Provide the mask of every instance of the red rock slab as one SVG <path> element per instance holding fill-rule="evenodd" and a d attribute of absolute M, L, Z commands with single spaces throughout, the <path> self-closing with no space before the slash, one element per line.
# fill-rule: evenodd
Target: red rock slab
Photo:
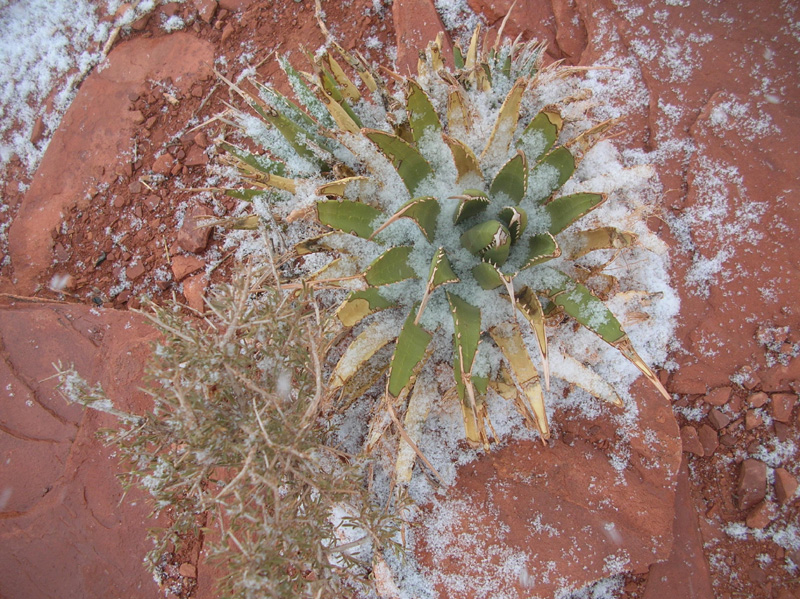
<path fill-rule="evenodd" d="M 615 424 L 608 418 L 569 420 L 571 444 L 558 440 L 549 448 L 533 442 L 514 441 L 459 469 L 457 480 L 444 497 L 423 508 L 424 529 L 418 533 L 417 559 L 442 598 L 476 599 L 495 596 L 509 597 L 553 597 L 558 589 L 577 588 L 622 571 L 645 572 L 651 563 L 666 559 L 671 551 L 675 510 L 675 476 L 681 460 L 681 444 L 678 429 L 668 402 L 642 385 L 636 385 L 641 429 L 624 450 L 630 456 L 627 465 L 618 470 L 603 442 L 614 438 Z M 564 415 L 555 416 L 564 425 Z"/>
<path fill-rule="evenodd" d="M 715 595 L 712 586 L 708 564 L 704 555 L 703 540 L 698 527 L 698 520 L 691 494 L 691 484 L 689 479 L 687 463 L 683 460 L 677 478 L 677 489 L 675 498 L 674 541 L 672 550 L 667 560 L 653 564 L 650 568 L 643 599 L 714 599 Z"/>
<path fill-rule="evenodd" d="M 101 383 L 120 410 L 142 413 L 150 401 L 138 388 L 142 378 L 142 367 L 155 333 L 140 316 L 128 312 L 100 311 L 78 305 L 25 303 L 0 305 L 0 341 L 3 360 L 0 364 L 0 388 L 4 391 L 0 411 L 0 454 L 4 457 L 0 482 L 0 596 L 12 598 L 71 599 L 117 596 L 135 598 L 155 597 L 159 591 L 141 561 L 153 545 L 146 539 L 147 529 L 159 523 L 149 517 L 151 506 L 142 492 L 133 489 L 125 495 L 117 477 L 119 466 L 113 450 L 96 437 L 100 429 L 115 427 L 116 419 L 106 414 L 69 405 L 55 391 L 53 362 L 72 363 L 90 383 Z"/>
<path fill-rule="evenodd" d="M 37 277 L 51 264 L 53 244 L 51 233 L 60 227 L 63 214 L 74 205 L 80 205 L 92 185 L 111 182 L 122 165 L 131 156 L 133 131 L 136 126 L 136 113 L 130 110 L 129 96 L 143 92 L 148 81 L 158 81 L 170 78 L 181 93 L 186 93 L 194 82 L 207 76 L 214 59 L 214 50 L 210 43 L 180 32 L 159 38 L 140 38 L 120 44 L 108 56 L 106 67 L 97 69 L 86 79 L 53 138 L 22 202 L 17 216 L 9 229 L 9 248 L 17 293 L 28 294 L 33 292 L 37 284 Z"/>
<path fill-rule="evenodd" d="M 396 70 L 402 75 L 416 75 L 419 52 L 427 47 L 428 43 L 434 40 L 439 33 L 445 30 L 434 4 L 433 0 L 397 0 L 392 6 L 393 20 L 397 42 L 397 51 Z M 443 54 L 447 64 L 452 65 L 452 44 L 448 36 L 445 36 Z"/>

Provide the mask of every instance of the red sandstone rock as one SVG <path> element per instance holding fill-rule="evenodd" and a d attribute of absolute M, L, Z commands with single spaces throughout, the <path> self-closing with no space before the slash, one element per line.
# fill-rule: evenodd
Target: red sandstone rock
<path fill-rule="evenodd" d="M 711 424 L 716 430 L 720 430 L 729 424 L 731 420 L 730 417 L 725 414 L 718 409 L 715 408 L 710 411 L 708 415 L 708 419 Z"/>
<path fill-rule="evenodd" d="M 165 175 L 169 175 L 172 169 L 175 164 L 174 158 L 168 153 L 164 153 L 155 160 L 152 166 L 153 172 L 158 174 Z"/>
<path fill-rule="evenodd" d="M 726 404 L 730 399 L 732 392 L 731 387 L 719 387 L 710 391 L 703 399 L 705 403 L 715 406 L 721 406 Z"/>
<path fill-rule="evenodd" d="M 677 479 L 677 490 L 675 500 L 675 517 L 673 527 L 674 540 L 672 550 L 667 560 L 653 564 L 650 569 L 642 599 L 715 599 L 708 564 L 704 555 L 703 540 L 698 528 L 698 519 L 690 492 L 691 486 L 686 461 L 683 460 Z"/>
<path fill-rule="evenodd" d="M 114 165 L 123 165 L 131 153 L 135 116 L 130 110 L 129 94 L 143 90 L 149 81 L 159 81 L 170 77 L 181 92 L 187 90 L 196 79 L 206 76 L 214 59 L 213 46 L 188 33 L 178 32 L 170 35 L 153 38 L 142 37 L 118 45 L 108 56 L 108 66 L 93 73 L 83 82 L 76 97 L 53 138 L 8 233 L 9 250 L 18 293 L 30 293 L 35 288 L 39 274 L 51 265 L 53 242 L 49 232 L 60 226 L 63 214 L 84 197 L 97 172 L 115 173 Z"/>
<path fill-rule="evenodd" d="M 433 41 L 438 33 L 444 31 L 444 27 L 436 10 L 433 0 L 404 0 L 392 4 L 392 13 L 396 37 L 400 41 L 397 46 L 397 72 L 403 75 L 416 74 L 419 51 L 425 49 L 430 41 Z M 452 44 L 446 35 L 442 54 L 447 64 L 452 65 Z"/>
<path fill-rule="evenodd" d="M 772 503 L 768 501 L 762 501 L 749 513 L 746 519 L 746 525 L 751 528 L 760 529 L 764 529 L 777 517 L 778 513 L 777 507 Z"/>
<path fill-rule="evenodd" d="M 781 504 L 787 504 L 794 498 L 798 485 L 798 481 L 784 468 L 781 467 L 774 470 L 775 478 L 774 485 L 776 497 Z"/>
<path fill-rule="evenodd" d="M 797 400 L 797 395 L 786 393 L 778 393 L 771 396 L 772 404 L 772 415 L 775 420 L 784 423 L 790 422 L 792 410 Z"/>
<path fill-rule="evenodd" d="M 709 425 L 705 424 L 699 428 L 698 433 L 701 444 L 702 444 L 705 456 L 709 456 L 713 455 L 719 445 L 719 437 L 717 431 Z"/>
<path fill-rule="evenodd" d="M 196 205 L 187 211 L 177 237 L 177 244 L 184 250 L 191 253 L 199 253 L 206 249 L 211 233 L 211 228 L 206 226 L 202 226 L 203 220 L 208 217 L 213 215 L 210 209 L 200 205 Z"/>
<path fill-rule="evenodd" d="M 137 262 L 135 265 L 131 266 L 126 269 L 126 276 L 130 281 L 134 281 L 143 275 L 146 271 L 144 264 L 141 262 Z"/>
<path fill-rule="evenodd" d="M 694 454 L 698 456 L 704 456 L 704 449 L 698 435 L 697 429 L 696 429 L 688 424 L 680 429 L 683 451 Z"/>
<path fill-rule="evenodd" d="M 205 152 L 203 147 L 193 145 L 189 150 L 183 163 L 186 166 L 202 166 L 208 164 L 208 156 Z"/>
<path fill-rule="evenodd" d="M 747 431 L 752 430 L 762 425 L 763 423 L 763 418 L 754 411 L 752 410 L 748 410 L 745 415 L 745 427 Z"/>
<path fill-rule="evenodd" d="M 766 404 L 769 398 L 767 394 L 763 392 L 758 392 L 749 396 L 747 401 L 750 406 L 756 408 L 761 407 Z"/>
<path fill-rule="evenodd" d="M 207 23 L 211 22 L 217 9 L 217 0 L 194 0 L 195 6 L 198 12 L 198 16 Z"/>
<path fill-rule="evenodd" d="M 766 464 L 756 459 L 746 459 L 741 463 L 737 486 L 736 497 L 739 510 L 746 510 L 762 501 L 766 494 Z"/>
<path fill-rule="evenodd" d="M 197 570 L 196 566 L 187 562 L 180 565 L 179 570 L 179 574 L 184 577 L 193 578 L 197 578 Z"/>
<path fill-rule="evenodd" d="M 181 282 L 189 275 L 205 267 L 205 261 L 192 256 L 183 256 L 179 255 L 173 257 L 171 266 L 174 277 L 177 282 Z"/>
<path fill-rule="evenodd" d="M 154 332 L 138 314 L 108 310 L 98 311 L 80 305 L 26 304 L 0 306 L 0 352 L 0 387 L 5 390 L 0 417 L 0 453 L 3 457 L 3 473 L 0 488 L 0 582 L 3 597 L 55 599 L 108 596 L 110 588 L 118 596 L 133 597 L 157 596 L 158 590 L 149 573 L 142 566 L 142 559 L 152 546 L 146 537 L 148 528 L 160 524 L 148 517 L 152 507 L 142 492 L 133 488 L 123 497 L 114 450 L 97 437 L 98 429 L 115 427 L 115 417 L 67 403 L 55 390 L 53 362 L 72 364 L 90 383 L 100 382 L 119 409 L 141 414 L 150 406 L 150 399 L 138 389 Z"/>
<path fill-rule="evenodd" d="M 487 597 L 486 584 L 512 597 L 530 596 L 534 584 L 538 596 L 553 596 L 557 588 L 567 585 L 578 587 L 607 575 L 605 558 L 625 553 L 625 571 L 645 571 L 652 562 L 667 558 L 672 547 L 672 532 L 675 515 L 675 490 L 672 484 L 681 454 L 678 430 L 668 402 L 645 388 L 644 381 L 634 387 L 642 421 L 649 424 L 659 441 L 636 436 L 631 445 L 630 465 L 618 472 L 611 466 L 608 455 L 589 440 L 587 431 L 576 433 L 572 446 L 559 442 L 548 448 L 532 442 L 512 442 L 459 469 L 458 480 L 437 503 L 424 508 L 422 521 L 427 523 L 427 533 L 418 532 L 421 547 L 416 554 L 423 567 L 430 568 L 441 597 Z M 510 555 L 523 560 L 528 575 L 522 580 L 502 575 L 502 561 L 486 557 Z M 592 422 L 600 438 L 613 438 L 613 423 L 602 418 Z M 540 565 L 552 561 L 557 564 L 558 577 L 547 577 Z M 452 575 L 465 586 L 456 593 L 447 585 Z M 574 422 L 576 432 L 588 423 Z"/>
<path fill-rule="evenodd" d="M 186 279 L 183 283 L 183 293 L 189 306 L 193 309 L 199 312 L 205 311 L 204 296 L 208 282 L 205 274 L 197 274 Z"/>

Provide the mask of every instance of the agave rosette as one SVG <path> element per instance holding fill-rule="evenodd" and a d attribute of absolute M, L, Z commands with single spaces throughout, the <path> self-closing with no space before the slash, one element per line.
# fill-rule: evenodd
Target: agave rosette
<path fill-rule="evenodd" d="M 356 285 L 336 312 L 346 327 L 360 327 L 333 370 L 330 388 L 356 394 L 375 382 L 387 369 L 385 398 L 390 410 L 373 425 L 370 440 L 374 442 L 402 408 L 407 431 L 418 431 L 428 412 L 418 388 L 431 382 L 415 381 L 427 360 L 447 360 L 453 367 L 453 383 L 462 407 L 466 438 L 471 444 L 487 446 L 490 440 L 486 397 L 490 388 L 514 402 L 528 424 L 545 439 L 550 436 L 541 377 L 549 387 L 548 326 L 570 320 L 577 322 L 620 351 L 668 398 L 656 375 L 637 354 L 618 320 L 581 277 L 569 272 L 569 261 L 598 250 L 635 245 L 636 235 L 607 225 L 580 231 L 580 220 L 607 199 L 602 193 L 559 194 L 585 153 L 610 125 L 605 122 L 568 141 L 561 141 L 563 119 L 557 107 L 547 106 L 534 113 L 526 99 L 542 72 L 542 47 L 535 43 L 514 44 L 507 41 L 482 49 L 477 29 L 466 51 L 455 45 L 453 68 L 444 65 L 441 36 L 420 55 L 417 78 L 372 69 L 360 54 L 347 52 L 334 42 L 311 59 L 313 73 L 298 73 L 285 59 L 282 64 L 302 108 L 271 88 L 258 85 L 261 98 L 241 92 L 277 141 L 260 157 L 226 144 L 229 159 L 258 190 L 269 189 L 293 195 L 313 181 L 316 189 L 315 217 L 328 230 L 295 246 L 299 256 L 330 251 L 336 258 L 307 281 Z M 620 399 L 576 356 L 561 376 L 621 406 Z M 562 257 L 560 236 L 568 228 L 570 253 Z M 535 340 L 534 359 L 526 350 L 526 336 Z M 255 192 L 250 190 L 236 194 L 248 200 Z"/>

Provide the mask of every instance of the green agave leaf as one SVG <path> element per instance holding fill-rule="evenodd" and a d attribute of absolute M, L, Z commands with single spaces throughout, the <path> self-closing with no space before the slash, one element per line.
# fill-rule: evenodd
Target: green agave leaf
<path fill-rule="evenodd" d="M 593 295 L 590 290 L 567 275 L 553 269 L 559 276 L 560 281 L 558 285 L 547 290 L 548 297 L 555 304 L 563 308 L 566 313 L 574 318 L 582 325 L 595 333 L 608 343 L 612 345 L 621 340 L 625 335 L 618 320 L 600 299 Z"/>
<path fill-rule="evenodd" d="M 443 247 L 439 247 L 433 257 L 429 274 L 428 283 L 431 290 L 435 289 L 442 285 L 450 283 L 458 282 L 459 278 L 453 270 L 449 260 L 445 252 Z"/>
<path fill-rule="evenodd" d="M 464 375 L 470 374 L 478 346 L 481 329 L 481 315 L 479 309 L 456 295 L 446 292 L 446 297 L 449 304 L 454 323 L 454 365 L 457 389 L 461 400 L 465 399 L 465 384 Z"/>
<path fill-rule="evenodd" d="M 396 398 L 408 384 L 415 370 L 425 356 L 426 350 L 433 335 L 414 322 L 416 315 L 417 305 L 411 311 L 400 333 L 391 363 L 388 388 L 391 395 Z"/>
<path fill-rule="evenodd" d="M 258 171 L 279 176 L 286 176 L 286 166 L 281 162 L 273 160 L 266 156 L 256 156 L 244 150 L 223 141 L 219 146 L 224 150 L 246 164 Z"/>
<path fill-rule="evenodd" d="M 439 247 L 435 253 L 432 259 L 425 291 L 418 311 L 417 317 L 415 322 L 418 322 L 422 315 L 432 292 L 440 286 L 450 283 L 458 282 L 459 278 L 452 269 L 452 267 L 443 247 Z"/>
<path fill-rule="evenodd" d="M 517 125 L 521 100 L 528 84 L 528 79 L 520 78 L 515 83 L 509 92 L 502 105 L 488 142 L 481 156 L 482 161 L 495 156 L 502 157 L 507 155 Z"/>
<path fill-rule="evenodd" d="M 382 296 L 379 289 L 370 287 L 366 289 L 352 292 L 337 310 L 336 314 L 338 318 L 343 325 L 349 327 L 353 326 L 359 322 L 368 315 L 381 310 L 390 308 L 397 305 Z"/>
<path fill-rule="evenodd" d="M 501 222 L 494 220 L 487 220 L 472 227 L 463 233 L 460 238 L 461 246 L 474 255 L 479 255 L 488 248 L 493 247 L 502 243 L 504 237 L 506 240 L 510 237 L 508 231 Z"/>
<path fill-rule="evenodd" d="M 351 234 L 367 239 L 373 234 L 372 222 L 383 213 L 378 209 L 363 203 L 349 200 L 324 200 L 316 203 L 318 219 L 321 223 Z"/>
<path fill-rule="evenodd" d="M 482 262 L 473 267 L 471 272 L 482 289 L 487 290 L 494 289 L 504 284 L 502 279 L 498 273 L 496 268 L 487 262 Z"/>
<path fill-rule="evenodd" d="M 554 235 L 558 234 L 571 224 L 582 217 L 605 201 L 607 195 L 594 193 L 579 193 L 557 198 L 545 206 L 545 209 L 550 216 L 551 221 L 549 229 L 549 232 Z"/>
<path fill-rule="evenodd" d="M 450 149 L 452 154 L 457 171 L 457 175 L 456 184 L 467 178 L 472 181 L 476 179 L 483 180 L 483 174 L 479 165 L 477 158 L 468 146 L 456 138 L 447 135 L 443 135 L 443 139 Z"/>
<path fill-rule="evenodd" d="M 549 153 L 537 163 L 532 172 L 529 179 L 533 179 L 537 177 L 538 171 L 547 166 L 554 167 L 558 173 L 558 177 L 549 188 L 540 189 L 536 188 L 537 196 L 528 196 L 531 201 L 536 204 L 541 204 L 551 196 L 553 192 L 561 187 L 571 176 L 575 169 L 575 163 L 574 158 L 567 148 L 560 146 Z M 535 187 L 529 185 L 529 189 Z"/>
<path fill-rule="evenodd" d="M 498 219 L 505 224 L 511 236 L 511 244 L 515 243 L 520 237 L 526 228 L 528 221 L 527 213 L 523 209 L 512 207 L 507 207 L 498 212 Z"/>
<path fill-rule="evenodd" d="M 235 189 L 227 188 L 222 190 L 227 196 L 248 202 L 252 202 L 255 197 L 265 194 L 270 192 L 260 189 Z"/>
<path fill-rule="evenodd" d="M 275 110 L 266 110 L 254 102 L 250 104 L 264 119 L 275 127 L 298 155 L 312 163 L 320 170 L 325 171 L 329 170 L 328 165 L 323 162 L 313 151 L 307 144 L 307 140 L 314 138 L 313 134 L 299 125 L 289 118 Z"/>
<path fill-rule="evenodd" d="M 408 79 L 407 110 L 414 140 L 418 143 L 426 130 L 430 128 L 441 132 L 442 126 L 438 116 L 429 98 L 416 81 Z"/>
<path fill-rule="evenodd" d="M 457 209 L 454 215 L 454 224 L 458 224 L 468 219 L 481 213 L 490 205 L 491 201 L 485 193 L 479 190 L 471 189 L 466 189 L 461 196 L 452 196 L 452 198 L 461 200 Z"/>
<path fill-rule="evenodd" d="M 525 195 L 527 187 L 528 177 L 528 169 L 527 162 L 524 152 L 518 151 L 516 155 L 512 158 L 503 166 L 495 177 L 491 185 L 490 192 L 490 196 L 495 196 L 500 193 L 505 194 L 514 204 L 518 204 Z"/>
<path fill-rule="evenodd" d="M 297 70 L 293 68 L 286 57 L 280 57 L 279 62 L 281 67 L 284 71 L 298 101 L 319 121 L 321 125 L 330 129 L 335 127 L 335 123 L 328 112 L 324 105 L 310 88 Z"/>
<path fill-rule="evenodd" d="M 464 56 L 460 45 L 456 43 L 453 48 L 454 62 L 455 68 L 459 70 L 463 69 L 465 65 L 464 60 Z"/>
<path fill-rule="evenodd" d="M 341 66 L 330 53 L 326 52 L 324 57 L 327 59 L 329 68 L 332 75 L 344 99 L 356 102 L 360 101 L 361 95 L 357 87 L 343 70 Z"/>
<path fill-rule="evenodd" d="M 416 191 L 422 181 L 432 172 L 432 168 L 417 150 L 405 141 L 398 137 L 378 130 L 364 129 L 363 134 L 374 142 L 392 163 L 412 196 L 416 196 Z"/>
<path fill-rule="evenodd" d="M 529 240 L 529 246 L 528 259 L 521 269 L 522 270 L 557 257 L 562 253 L 553 235 L 549 233 L 545 233 L 533 236 Z"/>
<path fill-rule="evenodd" d="M 429 242 L 432 242 L 435 236 L 437 225 L 437 219 L 439 215 L 441 207 L 437 199 L 430 196 L 413 199 L 406 203 L 391 217 L 372 233 L 371 238 L 374 237 L 387 227 L 401 218 L 410 218 L 418 225 Z"/>
<path fill-rule="evenodd" d="M 549 110 L 541 110 L 525 129 L 521 135 L 516 146 L 526 153 L 530 161 L 537 162 L 545 153 L 549 151 L 557 139 L 563 125 L 563 118 L 556 112 Z"/>
<path fill-rule="evenodd" d="M 254 84 L 263 97 L 267 98 L 269 103 L 283 116 L 292 121 L 316 141 L 322 138 L 314 132 L 318 125 L 309 115 L 304 112 L 292 101 L 272 87 L 266 86 L 259 82 L 251 79 L 250 81 Z"/>
<path fill-rule="evenodd" d="M 396 246 L 389 249 L 376 259 L 367 269 L 364 274 L 367 283 L 371 286 L 379 286 L 393 283 L 412 278 L 417 278 L 417 275 L 413 268 L 408 264 L 408 258 L 414 247 L 409 246 Z"/>

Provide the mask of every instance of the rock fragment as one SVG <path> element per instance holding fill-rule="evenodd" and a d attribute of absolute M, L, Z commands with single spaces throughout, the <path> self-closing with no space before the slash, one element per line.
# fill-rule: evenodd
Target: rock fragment
<path fill-rule="evenodd" d="M 211 228 L 202 226 L 203 220 L 213 215 L 211 211 L 206 207 L 197 205 L 188 210 L 184 217 L 183 223 L 177 235 L 177 244 L 185 251 L 196 254 L 202 252 L 207 246 L 211 233 Z"/>
<path fill-rule="evenodd" d="M 749 528 L 760 529 L 764 529 L 776 518 L 778 513 L 777 508 L 774 504 L 768 501 L 762 501 L 749 513 L 746 519 L 746 524 Z"/>
<path fill-rule="evenodd" d="M 790 393 L 778 393 L 771 396 L 772 404 L 772 415 L 775 420 L 783 423 L 787 423 L 791 420 L 791 415 L 797 396 Z"/>
<path fill-rule="evenodd" d="M 766 497 L 767 475 L 767 469 L 765 463 L 755 459 L 745 459 L 741 464 L 737 485 L 736 498 L 739 510 L 746 510 L 762 501 Z"/>
<path fill-rule="evenodd" d="M 708 415 L 708 419 L 712 426 L 717 430 L 721 429 L 728 425 L 731 421 L 730 417 L 726 415 L 718 409 L 715 408 L 710 411 Z"/>
<path fill-rule="evenodd" d="M 715 406 L 723 406 L 730 400 L 732 392 L 732 387 L 718 387 L 706 394 L 703 399 L 705 403 Z"/>
<path fill-rule="evenodd" d="M 189 307 L 199 312 L 205 311 L 204 296 L 207 285 L 207 280 L 204 274 L 197 274 L 186 279 L 183 283 L 183 293 L 188 303 Z"/>
<path fill-rule="evenodd" d="M 163 175 L 168 175 L 171 171 L 175 163 L 173 157 L 168 153 L 164 153 L 155 160 L 152 166 L 152 172 Z"/>
<path fill-rule="evenodd" d="M 750 406 L 756 408 L 761 407 L 768 401 L 768 397 L 766 393 L 762 392 L 758 392 L 749 396 L 747 401 Z"/>
<path fill-rule="evenodd" d="M 780 467 L 780 468 L 775 469 L 775 478 L 774 485 L 776 497 L 780 503 L 784 505 L 790 502 L 794 497 L 798 486 L 798 482 L 795 477 L 790 474 L 785 468 Z"/>
<path fill-rule="evenodd" d="M 680 429 L 683 451 L 699 456 L 704 456 L 704 449 L 698 435 L 697 429 L 687 424 Z"/>
<path fill-rule="evenodd" d="M 206 263 L 202 260 L 193 256 L 180 256 L 173 256 L 171 266 L 174 277 L 177 282 L 183 281 L 187 276 L 204 268 Z"/>
<path fill-rule="evenodd" d="M 719 440 L 717 431 L 709 425 L 703 424 L 698 431 L 699 440 L 703 447 L 705 457 L 713 455 L 719 445 Z"/>

